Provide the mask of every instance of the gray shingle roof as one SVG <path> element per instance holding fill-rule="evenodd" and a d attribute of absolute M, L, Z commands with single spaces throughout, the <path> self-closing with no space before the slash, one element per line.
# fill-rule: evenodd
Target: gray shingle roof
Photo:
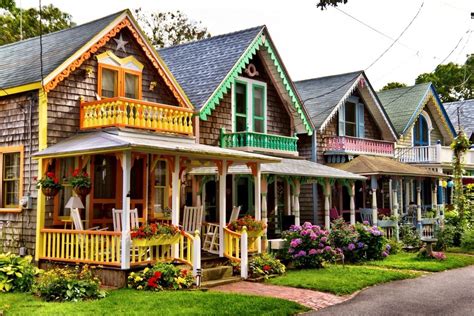
<path fill-rule="evenodd" d="M 444 106 L 451 121 L 456 128 L 458 127 L 458 123 L 457 108 L 460 107 L 460 125 L 463 129 L 469 139 L 470 138 L 474 137 L 473 132 L 474 134 L 474 98 L 469 100 L 460 101 L 454 102 L 444 103 Z"/>
<path fill-rule="evenodd" d="M 233 67 L 252 42 L 260 33 L 264 29 L 264 25 L 232 33 L 216 36 L 206 39 L 185 44 L 170 47 L 159 50 L 160 55 L 190 100 L 197 109 L 203 107 L 209 98 Z"/>
<path fill-rule="evenodd" d="M 418 108 L 431 87 L 431 83 L 423 83 L 412 86 L 377 92 L 379 98 L 395 129 L 398 134 L 403 134 L 407 128 L 411 125 L 415 114 L 418 112 Z"/>
<path fill-rule="evenodd" d="M 362 70 L 354 72 L 330 76 L 311 79 L 295 82 L 295 85 L 303 101 L 305 107 L 316 128 L 320 128 L 330 114 L 332 110 L 343 98 L 350 88 L 363 72 Z"/>
<path fill-rule="evenodd" d="M 40 43 L 39 36 L 10 44 L 0 46 L 0 88 L 4 89 L 41 81 L 40 60 Z M 65 30 L 47 34 L 42 37 L 43 49 L 43 73 L 45 77 L 54 70 L 108 25 L 124 11 L 121 11 L 100 19 Z"/>

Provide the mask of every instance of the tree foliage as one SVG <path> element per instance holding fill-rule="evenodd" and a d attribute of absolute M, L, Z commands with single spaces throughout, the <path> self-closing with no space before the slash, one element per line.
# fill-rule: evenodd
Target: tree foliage
<path fill-rule="evenodd" d="M 322 10 L 326 9 L 329 6 L 337 7 L 340 4 L 345 4 L 349 1 L 347 0 L 319 0 L 319 1 L 316 6 Z"/>
<path fill-rule="evenodd" d="M 199 22 L 194 21 L 188 18 L 186 14 L 180 11 L 160 12 L 144 13 L 141 9 L 137 9 L 135 12 L 138 21 L 150 40 L 152 44 L 160 48 L 185 43 L 210 37 L 210 34 L 207 29 Z"/>
<path fill-rule="evenodd" d="M 474 55 L 471 55 L 466 61 L 464 65 L 459 65 L 454 63 L 450 63 L 437 66 L 434 72 L 420 74 L 416 79 L 416 84 L 421 83 L 432 82 L 436 88 L 439 95 L 443 102 L 450 102 L 465 99 L 470 99 L 474 97 Z"/>
<path fill-rule="evenodd" d="M 5 9 L 0 14 L 0 25 L 3 25 L 0 29 L 0 45 L 6 44 L 33 37 L 40 35 L 40 16 L 39 9 L 35 8 L 24 9 L 18 8 L 13 0 L 6 0 L 1 2 L 0 8 Z M 42 33 L 45 34 L 69 28 L 75 25 L 70 14 L 63 12 L 52 5 L 42 6 L 42 16 L 41 21 L 42 29 Z M 20 29 L 22 29 L 21 33 L 23 36 L 21 38 Z M 22 21 L 21 26 L 20 25 L 20 20 Z"/>
<path fill-rule="evenodd" d="M 380 90 L 383 91 L 394 89 L 407 87 L 408 86 L 404 83 L 396 82 L 389 82 Z"/>

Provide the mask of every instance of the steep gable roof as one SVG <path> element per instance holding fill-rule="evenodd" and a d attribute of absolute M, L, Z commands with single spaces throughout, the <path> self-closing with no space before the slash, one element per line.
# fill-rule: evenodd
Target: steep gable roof
<path fill-rule="evenodd" d="M 200 109 L 200 118 L 206 120 L 231 86 L 235 78 L 240 75 L 250 60 L 259 50 L 265 52 L 264 61 L 272 70 L 271 74 L 276 80 L 276 86 L 288 96 L 288 103 L 291 103 L 296 111 L 296 119 L 301 120 L 303 124 L 296 124 L 303 127 L 305 131 L 312 134 L 312 127 L 301 104 L 295 88 L 274 47 L 265 25 L 189 43 L 161 49 L 160 54 L 196 108 Z"/>
<path fill-rule="evenodd" d="M 381 101 L 383 106 L 396 130 L 399 135 L 403 135 L 416 121 L 416 120 L 423 109 L 429 98 L 434 98 L 439 110 L 444 118 L 447 129 L 455 136 L 455 131 L 443 105 L 440 100 L 438 95 L 431 83 L 421 83 L 413 86 L 382 91 L 377 93 Z"/>
<path fill-rule="evenodd" d="M 0 47 L 0 87 L 4 89 L 41 81 L 40 54 L 40 37 L 36 37 L 1 46 Z M 67 29 L 56 32 L 43 35 L 42 39 L 43 61 L 43 72 L 45 76 L 52 72 L 79 49 L 92 39 L 95 35 L 106 27 L 122 14 L 121 11 L 91 22 Z"/>
<path fill-rule="evenodd" d="M 468 99 L 470 100 L 458 101 L 454 102 L 444 103 L 444 106 L 449 117 L 451 121 L 455 127 L 460 126 L 464 131 L 469 138 L 474 138 L 474 99 Z M 458 116 L 457 111 L 458 107 L 460 112 L 459 117 L 460 119 L 458 123 Z"/>
<path fill-rule="evenodd" d="M 46 92 L 54 89 L 57 85 L 96 53 L 98 49 L 114 38 L 121 30 L 127 28 L 150 61 L 180 104 L 185 107 L 192 108 L 191 103 L 161 58 L 141 30 L 130 11 L 127 9 L 88 23 L 71 28 L 48 34 L 42 36 L 43 66 L 43 72 L 44 78 L 41 86 L 40 53 L 40 38 L 38 37 L 6 45 L 0 47 L 0 96 L 8 93 L 8 89 L 13 90 L 20 86 L 28 87 L 21 91 L 39 89 L 43 85 Z"/>
<path fill-rule="evenodd" d="M 359 88 L 359 90 L 366 88 L 367 93 L 364 98 L 373 116 L 381 119 L 377 122 L 381 125 L 386 138 L 396 139 L 395 131 L 378 98 L 363 70 L 353 72 L 316 78 L 309 79 L 295 82 L 295 85 L 303 101 L 305 107 L 315 127 L 320 130 L 323 130 L 332 117 L 337 114 L 339 107 L 343 105 L 348 97 L 350 97 L 355 90 Z M 371 98 L 371 108 L 367 101 Z"/>

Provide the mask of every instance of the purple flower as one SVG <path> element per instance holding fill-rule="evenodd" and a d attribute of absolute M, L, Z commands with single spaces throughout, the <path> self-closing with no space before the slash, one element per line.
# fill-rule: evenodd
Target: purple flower
<path fill-rule="evenodd" d="M 290 246 L 294 248 L 301 244 L 302 242 L 303 241 L 299 238 L 295 238 L 297 239 L 293 239 L 290 243 Z"/>
<path fill-rule="evenodd" d="M 288 253 L 293 253 L 295 251 L 293 247 L 292 249 L 291 246 L 288 250 Z"/>
<path fill-rule="evenodd" d="M 324 246 L 324 244 L 322 243 L 320 243 L 318 244 L 319 248 L 323 248 Z"/>
<path fill-rule="evenodd" d="M 309 251 L 309 255 L 315 255 L 317 252 L 317 250 L 315 249 L 310 249 Z"/>
<path fill-rule="evenodd" d="M 310 238 L 313 242 L 317 237 L 317 235 L 313 232 L 311 232 L 310 234 Z"/>
<path fill-rule="evenodd" d="M 390 251 L 391 249 L 391 247 L 388 243 L 386 246 L 386 251 Z"/>
<path fill-rule="evenodd" d="M 328 252 L 332 250 L 330 246 L 327 246 L 323 249 Z"/>
<path fill-rule="evenodd" d="M 362 242 L 358 242 L 357 244 L 358 248 L 363 248 L 364 247 L 364 243 Z"/>
<path fill-rule="evenodd" d="M 326 243 L 327 241 L 327 237 L 322 237 L 321 240 L 322 243 Z"/>
<path fill-rule="evenodd" d="M 382 254 L 383 257 L 387 257 L 389 254 L 385 251 L 383 251 Z"/>
<path fill-rule="evenodd" d="M 348 249 L 351 251 L 355 249 L 356 248 L 354 244 L 352 243 L 351 242 L 348 246 Z"/>
<path fill-rule="evenodd" d="M 299 257 L 306 256 L 306 251 L 302 250 L 298 252 L 297 256 Z"/>
<path fill-rule="evenodd" d="M 363 225 L 369 225 L 369 222 L 367 221 L 363 221 Z"/>
<path fill-rule="evenodd" d="M 307 230 L 302 230 L 300 234 L 302 236 L 308 235 L 309 234 Z"/>
<path fill-rule="evenodd" d="M 306 229 L 312 229 L 313 225 L 309 222 L 305 222 L 303 225 L 303 228 Z"/>

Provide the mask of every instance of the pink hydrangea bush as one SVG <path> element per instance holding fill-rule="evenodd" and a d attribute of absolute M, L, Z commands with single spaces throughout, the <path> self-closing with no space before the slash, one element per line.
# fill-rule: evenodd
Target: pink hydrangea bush
<path fill-rule="evenodd" d="M 329 232 L 320 228 L 319 226 L 313 225 L 306 221 L 303 225 L 299 226 L 292 225 L 289 230 L 283 233 L 283 237 L 285 240 L 289 259 L 293 263 L 296 268 L 321 268 L 324 261 L 334 261 L 341 254 L 341 250 L 333 248 L 330 244 L 328 236 L 329 236 Z"/>

